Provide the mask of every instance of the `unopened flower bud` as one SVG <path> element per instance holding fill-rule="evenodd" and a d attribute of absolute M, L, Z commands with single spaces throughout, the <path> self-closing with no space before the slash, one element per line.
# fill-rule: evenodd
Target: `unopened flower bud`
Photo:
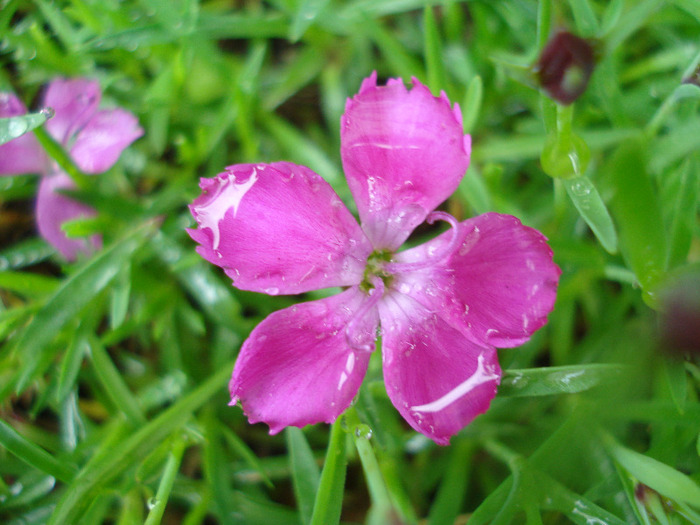
<path fill-rule="evenodd" d="M 660 322 L 660 341 L 661 349 L 673 354 L 683 354 L 688 353 L 700 355 L 700 276 L 696 273 L 679 278 L 662 293 L 662 301 L 663 307 Z"/>
<path fill-rule="evenodd" d="M 565 31 L 560 31 L 550 40 L 543 50 L 535 68 L 540 84 L 550 97 L 565 105 L 571 104 L 585 91 L 594 68 L 594 53 L 592 45 L 586 40 Z"/>

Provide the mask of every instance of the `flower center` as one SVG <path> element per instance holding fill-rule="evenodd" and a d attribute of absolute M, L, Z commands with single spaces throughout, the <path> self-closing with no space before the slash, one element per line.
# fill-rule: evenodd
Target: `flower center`
<path fill-rule="evenodd" d="M 375 250 L 368 257 L 362 281 L 359 286 L 362 291 L 368 293 L 375 288 L 376 279 L 379 278 L 383 283 L 385 288 L 389 287 L 393 279 L 393 275 L 386 270 L 385 265 L 391 261 L 393 253 L 387 250 Z"/>

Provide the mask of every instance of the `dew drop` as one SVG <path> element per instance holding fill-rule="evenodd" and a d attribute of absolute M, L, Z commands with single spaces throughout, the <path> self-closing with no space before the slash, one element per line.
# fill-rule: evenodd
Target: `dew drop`
<path fill-rule="evenodd" d="M 368 440 L 372 438 L 373 433 L 372 429 L 366 424 L 359 424 L 355 429 L 355 436 L 359 438 L 363 438 Z"/>
<path fill-rule="evenodd" d="M 40 113 L 46 117 L 48 119 L 49 119 L 53 118 L 55 114 L 55 110 L 51 107 L 45 107 L 40 110 Z"/>
<path fill-rule="evenodd" d="M 156 497 L 152 497 L 148 499 L 147 504 L 148 509 L 151 510 L 158 505 L 159 501 Z"/>
<path fill-rule="evenodd" d="M 269 287 L 264 290 L 265 293 L 269 295 L 278 295 L 280 291 L 279 288 L 275 287 Z"/>

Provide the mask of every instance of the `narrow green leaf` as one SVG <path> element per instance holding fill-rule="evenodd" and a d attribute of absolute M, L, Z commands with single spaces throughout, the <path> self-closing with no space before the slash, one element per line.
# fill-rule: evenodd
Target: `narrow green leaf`
<path fill-rule="evenodd" d="M 471 165 L 468 170 L 466 175 L 461 180 L 457 190 L 459 194 L 465 201 L 469 203 L 477 214 L 485 213 L 494 209 L 491 196 L 481 174 L 475 165 Z"/>
<path fill-rule="evenodd" d="M 53 111 L 47 108 L 35 113 L 29 113 L 24 115 L 4 118 L 0 118 L 0 145 L 6 143 L 23 135 L 37 128 L 46 122 L 47 119 L 53 116 Z"/>
<path fill-rule="evenodd" d="M 698 200 L 700 193 L 698 185 L 698 175 L 700 164 L 695 156 L 681 167 L 680 182 L 675 201 L 671 211 L 672 218 L 669 236 L 668 268 L 672 268 L 686 261 L 689 252 L 692 244 L 694 227 L 696 223 Z"/>
<path fill-rule="evenodd" d="M 569 4 L 571 8 L 579 35 L 585 38 L 597 36 L 599 32 L 599 24 L 592 5 L 590 4 L 589 0 L 569 0 Z"/>
<path fill-rule="evenodd" d="M 72 158 L 60 144 L 43 128 L 35 128 L 35 134 L 36 138 L 47 153 L 71 178 L 75 183 L 79 189 L 87 189 L 91 187 L 91 182 L 88 176 L 79 169 Z"/>
<path fill-rule="evenodd" d="M 436 20 L 432 6 L 426 5 L 423 12 L 424 36 L 424 51 L 426 66 L 428 88 L 436 95 L 442 90 L 447 89 L 447 79 L 442 52 L 442 44 L 440 36 L 440 30 Z"/>
<path fill-rule="evenodd" d="M 111 444 L 109 452 L 94 456 L 78 474 L 59 500 L 49 522 L 49 525 L 62 525 L 68 523 L 79 523 L 82 515 L 102 486 L 138 461 L 140 461 L 159 445 L 167 436 L 185 423 L 192 412 L 200 407 L 224 387 L 230 374 L 231 367 L 223 367 L 205 381 L 196 389 L 164 411 L 134 433 Z"/>
<path fill-rule="evenodd" d="M 588 390 L 606 381 L 610 381 L 619 376 L 624 370 L 622 366 L 609 364 L 592 364 L 513 370 L 505 370 L 499 389 L 498 395 L 505 397 L 522 397 L 552 395 L 568 393 L 576 393 Z"/>
<path fill-rule="evenodd" d="M 309 523 L 312 515 L 315 497 L 318 489 L 320 478 L 320 471 L 312 451 L 301 428 L 289 427 L 285 431 L 285 435 L 289 452 L 289 456 L 294 492 L 301 517 L 302 523 Z"/>
<path fill-rule="evenodd" d="M 212 266 L 205 263 L 197 254 L 192 251 L 188 253 L 174 238 L 162 231 L 158 231 L 151 240 L 151 247 L 154 251 L 170 268 L 182 286 L 189 292 L 205 313 L 217 323 L 224 326 L 230 326 L 235 329 L 244 327 L 236 326 L 236 320 L 241 319 L 240 306 L 235 300 L 229 288 L 222 283 L 214 273 Z"/>
<path fill-rule="evenodd" d="M 26 364 L 20 374 L 16 384 L 16 390 L 20 393 L 39 371 L 40 355 L 46 353 L 51 342 L 65 324 L 74 319 L 83 308 L 94 299 L 99 292 L 106 287 L 133 252 L 137 250 L 151 230 L 151 224 L 139 228 L 86 262 L 70 276 L 38 312 L 19 338 L 16 347 Z"/>
<path fill-rule="evenodd" d="M 622 13 L 624 5 L 624 0 L 611 0 L 607 5 L 603 13 L 601 23 L 600 37 L 607 35 L 615 26 L 618 22 Z"/>
<path fill-rule="evenodd" d="M 536 50 L 538 56 L 545 46 L 550 36 L 551 30 L 551 0 L 538 0 L 537 23 L 537 46 Z"/>
<path fill-rule="evenodd" d="M 664 376 L 673 401 L 679 413 L 684 414 L 688 395 L 688 385 L 684 363 L 681 361 L 667 359 L 663 361 Z"/>
<path fill-rule="evenodd" d="M 106 393 L 116 408 L 124 414 L 131 425 L 136 429 L 141 426 L 147 421 L 136 399 L 127 386 L 105 349 L 96 337 L 91 337 L 89 344 L 90 353 L 95 373 Z"/>
<path fill-rule="evenodd" d="M 222 432 L 229 446 L 254 470 L 258 473 L 263 481 L 269 488 L 273 488 L 274 486 L 258 458 L 250 448 L 240 437 L 227 427 L 224 427 Z"/>
<path fill-rule="evenodd" d="M 700 4 L 693 0 L 673 0 L 672 4 L 674 4 L 680 8 L 685 10 L 689 13 L 700 23 Z"/>
<path fill-rule="evenodd" d="M 8 424 L 4 420 L 0 419 L 0 444 L 11 453 L 24 462 L 64 482 L 69 483 L 72 481 L 76 474 L 77 469 L 69 463 L 57 459 L 42 448 L 38 446 L 24 437 Z"/>
<path fill-rule="evenodd" d="M 613 254 L 617 251 L 617 234 L 612 220 L 605 204 L 591 180 L 586 175 L 561 180 L 574 205 L 606 251 Z"/>
<path fill-rule="evenodd" d="M 299 7 L 292 21 L 289 32 L 289 39 L 292 43 L 299 41 L 309 27 L 313 24 L 315 20 L 328 3 L 329 0 L 301 0 Z"/>
<path fill-rule="evenodd" d="M 59 403 L 63 402 L 67 395 L 73 390 L 84 356 L 89 352 L 89 348 L 87 338 L 88 334 L 81 323 L 81 326 L 71 340 L 61 361 L 61 365 L 56 388 L 56 398 Z"/>
<path fill-rule="evenodd" d="M 41 498 L 45 497 L 55 488 L 56 482 L 55 478 L 42 472 L 33 470 L 27 472 L 17 479 L 13 484 L 8 497 L 0 501 L 0 513 L 6 514 L 14 509 L 21 509 L 30 507 L 41 504 Z"/>
<path fill-rule="evenodd" d="M 224 522 L 237 510 L 234 501 L 232 488 L 229 483 L 228 458 L 224 453 L 221 440 L 221 425 L 213 411 L 213 406 L 204 408 L 204 415 L 200 418 L 202 431 L 205 438 L 203 442 L 203 459 L 202 466 L 207 485 L 211 487 L 213 508 L 219 522 Z"/>
<path fill-rule="evenodd" d="M 323 54 L 313 47 L 304 47 L 279 73 L 278 78 L 271 87 L 263 92 L 262 103 L 263 107 L 270 111 L 278 107 L 297 93 L 300 89 L 309 84 L 316 79 L 326 64 L 326 60 Z"/>
<path fill-rule="evenodd" d="M 115 286 L 111 289 L 110 308 L 110 326 L 112 330 L 116 329 L 122 325 L 127 315 L 131 290 L 131 264 L 126 264 L 120 271 L 116 279 Z"/>
<path fill-rule="evenodd" d="M 668 498 L 700 508 L 700 486 L 686 475 L 671 467 L 657 460 L 624 447 L 608 440 L 607 444 L 611 454 L 628 472 L 638 480 Z"/>
<path fill-rule="evenodd" d="M 332 185 L 340 184 L 342 180 L 340 168 L 329 157 L 325 151 L 306 137 L 295 127 L 282 119 L 270 114 L 263 119 L 265 127 L 284 149 L 293 161 L 309 167 L 319 174 Z"/>
<path fill-rule="evenodd" d="M 78 44 L 81 32 L 78 32 L 66 15 L 63 10 L 56 6 L 52 2 L 44 0 L 37 0 L 36 3 L 39 7 L 44 18 L 55 34 L 66 48 L 70 49 L 74 47 Z"/>
<path fill-rule="evenodd" d="M 481 76 L 475 75 L 470 81 L 461 106 L 463 122 L 463 128 L 465 133 L 472 133 L 480 113 L 483 99 L 483 82 Z"/>
<path fill-rule="evenodd" d="M 666 260 L 666 238 L 657 193 L 647 172 L 646 157 L 646 147 L 642 141 L 632 140 L 624 143 L 616 150 L 607 167 L 607 172 L 614 185 L 614 194 L 612 204 L 619 230 L 621 249 L 629 266 L 635 273 L 642 287 L 647 294 L 646 299 L 652 299 L 653 290 L 663 276 Z"/>
<path fill-rule="evenodd" d="M 25 272 L 4 271 L 0 271 L 0 288 L 11 291 L 30 298 L 39 298 L 55 290 L 59 284 L 59 280 L 55 278 L 43 275 Z"/>
<path fill-rule="evenodd" d="M 179 469 L 186 446 L 185 440 L 177 437 L 174 441 L 163 472 L 155 498 L 149 503 L 151 504 L 149 513 L 143 525 L 156 525 L 160 524 L 163 515 Z"/>
<path fill-rule="evenodd" d="M 436 496 L 428 514 L 428 525 L 438 525 L 455 523 L 460 512 L 462 504 L 467 492 L 467 482 L 470 471 L 470 462 L 474 448 L 472 442 L 467 440 L 457 440 L 452 446 L 449 462 Z"/>
<path fill-rule="evenodd" d="M 346 452 L 346 434 L 342 427 L 344 418 L 340 416 L 331 427 L 331 433 L 325 461 L 313 510 L 310 525 L 335 525 L 339 523 L 343 498 L 347 465 Z"/>
<path fill-rule="evenodd" d="M 231 38 L 286 38 L 290 32 L 286 16 L 278 13 L 270 14 L 241 14 L 237 13 L 227 14 L 203 11 L 200 15 L 197 24 L 196 33 L 206 38 L 214 39 Z"/>
<path fill-rule="evenodd" d="M 361 25 L 365 32 L 365 36 L 375 42 L 386 60 L 394 71 L 401 77 L 407 80 L 414 76 L 418 78 L 425 78 L 424 71 L 419 62 L 411 55 L 407 52 L 405 48 L 396 38 L 393 32 L 387 29 L 377 20 L 364 15 Z"/>

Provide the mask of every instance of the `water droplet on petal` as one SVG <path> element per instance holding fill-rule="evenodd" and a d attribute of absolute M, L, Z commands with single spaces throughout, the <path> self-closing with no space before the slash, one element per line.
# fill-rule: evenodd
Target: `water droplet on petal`
<path fill-rule="evenodd" d="M 279 288 L 275 287 L 269 287 L 264 290 L 265 293 L 269 295 L 278 295 L 280 291 Z"/>

